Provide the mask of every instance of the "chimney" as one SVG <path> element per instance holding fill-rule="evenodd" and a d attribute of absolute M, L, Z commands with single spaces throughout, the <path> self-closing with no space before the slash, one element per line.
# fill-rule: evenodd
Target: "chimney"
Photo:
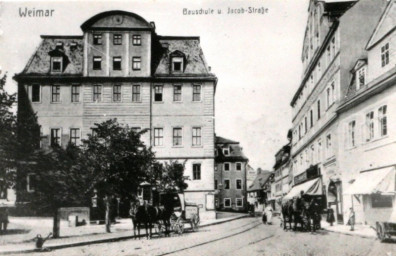
<path fill-rule="evenodd" d="M 210 73 L 211 71 L 211 66 L 208 66 L 208 69 Z"/>

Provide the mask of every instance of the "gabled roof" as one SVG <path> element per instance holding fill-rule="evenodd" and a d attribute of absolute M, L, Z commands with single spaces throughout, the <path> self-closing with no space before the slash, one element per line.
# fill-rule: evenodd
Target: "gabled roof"
<path fill-rule="evenodd" d="M 396 5 L 393 0 L 389 2 L 387 7 L 384 11 L 379 21 L 379 22 L 370 38 L 366 47 L 367 50 L 369 50 L 381 41 L 388 35 L 393 31 L 396 29 Z"/>
<path fill-rule="evenodd" d="M 269 171 L 266 170 L 262 171 L 260 172 L 262 173 L 258 173 L 252 184 L 247 190 L 249 192 L 257 191 L 262 190 L 267 182 L 273 174 Z"/>

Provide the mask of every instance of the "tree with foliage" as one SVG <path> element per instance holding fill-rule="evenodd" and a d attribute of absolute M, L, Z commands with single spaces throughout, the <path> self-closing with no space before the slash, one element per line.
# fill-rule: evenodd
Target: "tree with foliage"
<path fill-rule="evenodd" d="M 29 165 L 29 173 L 34 174 L 36 186 L 31 201 L 36 210 L 43 211 L 52 212 L 54 218 L 53 233 L 53 237 L 59 237 L 60 227 L 60 221 L 58 211 L 60 207 L 68 207 L 85 206 L 89 205 L 89 200 L 92 192 L 90 188 L 91 182 L 94 177 L 94 173 L 90 172 L 91 170 L 84 160 L 81 149 L 71 144 L 64 149 L 58 146 L 54 146 L 50 151 L 37 151 L 33 160 L 34 162 Z"/>
<path fill-rule="evenodd" d="M 82 148 L 85 160 L 94 175 L 91 186 L 97 190 L 99 196 L 105 198 L 105 202 L 106 212 L 105 216 L 106 226 L 106 231 L 110 233 L 110 202 L 115 196 L 123 200 L 128 200 L 131 196 L 136 194 L 139 184 L 147 180 L 147 176 L 155 161 L 155 154 L 140 139 L 140 135 L 147 131 L 136 132 L 127 126 L 123 126 L 118 123 L 116 119 L 112 119 L 95 125 L 93 135 L 89 135 L 88 140 L 83 140 L 83 144 Z"/>
<path fill-rule="evenodd" d="M 0 193 L 6 193 L 7 189 L 13 187 L 15 183 L 16 177 L 15 167 L 16 167 L 15 155 L 16 151 L 17 132 L 16 125 L 16 117 L 12 110 L 13 107 L 16 102 L 16 94 L 9 94 L 5 89 L 7 75 L 5 74 L 0 80 Z"/>
<path fill-rule="evenodd" d="M 158 190 L 165 193 L 178 192 L 184 192 L 185 189 L 187 189 L 188 185 L 185 181 L 188 179 L 184 176 L 185 166 L 186 161 L 180 163 L 177 161 L 171 161 L 162 163 L 156 162 L 150 170 L 148 176 L 148 182 L 156 186 Z"/>

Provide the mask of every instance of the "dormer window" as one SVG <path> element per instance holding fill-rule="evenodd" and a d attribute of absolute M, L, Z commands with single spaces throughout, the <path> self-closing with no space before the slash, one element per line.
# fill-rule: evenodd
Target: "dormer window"
<path fill-rule="evenodd" d="M 366 84 L 366 67 L 364 66 L 365 67 L 361 67 L 356 73 L 356 90 L 358 90 L 363 86 Z"/>
<path fill-rule="evenodd" d="M 51 71 L 54 72 L 61 72 L 62 70 L 62 57 L 52 57 L 51 60 Z"/>
<path fill-rule="evenodd" d="M 223 152 L 224 156 L 229 156 L 230 154 L 230 149 L 228 148 L 223 148 Z"/>
<path fill-rule="evenodd" d="M 63 42 L 57 42 L 56 45 L 56 49 L 62 49 L 63 47 Z"/>
<path fill-rule="evenodd" d="M 71 44 L 70 42 L 70 48 L 71 50 L 75 50 L 77 47 L 77 43 L 76 42 L 72 42 Z"/>
<path fill-rule="evenodd" d="M 172 71 L 175 72 L 181 72 L 183 71 L 182 66 L 183 68 L 183 58 L 181 57 L 173 57 L 172 60 Z"/>

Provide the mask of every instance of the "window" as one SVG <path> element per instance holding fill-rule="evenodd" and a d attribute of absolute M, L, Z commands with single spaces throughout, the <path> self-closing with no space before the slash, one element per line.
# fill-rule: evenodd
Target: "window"
<path fill-rule="evenodd" d="M 133 35 L 132 37 L 132 41 L 133 45 L 138 46 L 142 45 L 141 44 L 141 35 Z"/>
<path fill-rule="evenodd" d="M 327 156 L 330 156 L 332 152 L 332 141 L 331 134 L 328 134 L 326 137 L 326 146 Z"/>
<path fill-rule="evenodd" d="M 321 104 L 319 99 L 317 102 L 317 119 L 318 121 L 321 117 Z"/>
<path fill-rule="evenodd" d="M 236 206 L 239 207 L 243 207 L 243 202 L 242 198 L 236 198 Z"/>
<path fill-rule="evenodd" d="M 101 45 L 102 43 L 102 34 L 94 34 L 93 37 L 93 44 L 96 45 Z"/>
<path fill-rule="evenodd" d="M 52 63 L 51 68 L 52 72 L 61 72 L 62 70 L 62 57 L 52 57 L 51 60 Z"/>
<path fill-rule="evenodd" d="M 326 97 L 327 107 L 328 109 L 331 105 L 331 91 L 329 86 L 326 90 Z"/>
<path fill-rule="evenodd" d="M 80 92 L 80 86 L 78 85 L 72 85 L 71 88 L 71 102 L 79 102 Z"/>
<path fill-rule="evenodd" d="M 114 85 L 113 88 L 113 102 L 120 102 L 121 100 L 121 87 L 122 89 L 121 85 Z"/>
<path fill-rule="evenodd" d="M 302 124 L 301 123 L 298 127 L 299 140 L 300 139 L 302 138 L 301 129 Z"/>
<path fill-rule="evenodd" d="M 193 180 L 201 180 L 201 164 L 193 164 Z"/>
<path fill-rule="evenodd" d="M 133 57 L 132 62 L 132 69 L 135 70 L 140 70 L 141 68 L 141 57 Z"/>
<path fill-rule="evenodd" d="M 174 85 L 174 93 L 173 100 L 176 101 L 181 101 L 182 99 L 182 86 L 180 85 Z"/>
<path fill-rule="evenodd" d="M 201 101 L 201 85 L 193 85 L 193 101 Z"/>
<path fill-rule="evenodd" d="M 353 119 L 353 121 L 349 122 L 348 127 L 348 141 L 349 147 L 354 147 L 355 145 L 355 141 L 356 133 L 355 129 L 356 125 L 356 123 Z"/>
<path fill-rule="evenodd" d="M 215 180 L 214 185 L 214 189 L 218 189 L 218 182 L 219 181 Z"/>
<path fill-rule="evenodd" d="M 330 65 L 331 59 L 332 61 L 331 54 L 330 45 L 329 45 L 326 50 L 327 54 L 327 64 Z"/>
<path fill-rule="evenodd" d="M 135 102 L 139 102 L 140 100 L 140 85 L 133 85 L 132 88 L 132 101 Z"/>
<path fill-rule="evenodd" d="M 80 137 L 80 129 L 76 128 L 71 128 L 70 131 L 70 143 L 76 145 L 78 144 Z"/>
<path fill-rule="evenodd" d="M 61 132 L 59 128 L 55 128 L 57 129 L 51 129 L 51 146 L 57 145 L 60 146 L 61 144 Z"/>
<path fill-rule="evenodd" d="M 310 128 L 314 127 L 313 126 L 313 111 L 311 108 L 310 113 Z"/>
<path fill-rule="evenodd" d="M 27 192 L 33 192 L 35 191 L 36 183 L 36 178 L 34 174 L 28 174 L 27 177 Z"/>
<path fill-rule="evenodd" d="M 366 140 L 367 142 L 372 140 L 374 137 L 374 112 L 372 111 L 366 114 Z"/>
<path fill-rule="evenodd" d="M 155 85 L 154 92 L 154 101 L 157 102 L 162 102 L 163 100 L 163 86 L 159 85 L 158 85 L 156 87 Z"/>
<path fill-rule="evenodd" d="M 224 181 L 224 189 L 230 189 L 230 180 L 226 179 Z"/>
<path fill-rule="evenodd" d="M 304 120 L 305 134 L 307 133 L 308 129 L 308 127 L 307 116 L 305 116 Z"/>
<path fill-rule="evenodd" d="M 154 146 L 162 146 L 163 144 L 163 128 L 155 128 L 154 131 Z"/>
<path fill-rule="evenodd" d="M 230 169 L 230 163 L 224 163 L 224 171 L 229 171 Z"/>
<path fill-rule="evenodd" d="M 231 207 L 231 199 L 229 198 L 224 198 L 224 207 Z"/>
<path fill-rule="evenodd" d="M 367 68 L 363 67 L 357 71 L 356 84 L 356 90 L 359 90 L 364 84 L 365 86 L 366 74 L 366 69 Z"/>
<path fill-rule="evenodd" d="M 100 102 L 101 100 L 101 94 L 102 86 L 100 85 L 94 85 L 93 88 L 93 101 Z"/>
<path fill-rule="evenodd" d="M 113 70 L 121 70 L 121 57 L 113 57 Z"/>
<path fill-rule="evenodd" d="M 393 206 L 392 202 L 393 200 L 393 196 L 377 194 L 373 194 L 372 196 L 371 194 L 372 208 L 392 208 Z"/>
<path fill-rule="evenodd" d="M 201 144 L 201 128 L 199 127 L 193 127 L 192 132 L 192 145 L 195 146 L 200 146 Z"/>
<path fill-rule="evenodd" d="M 32 102 L 40 102 L 40 85 L 36 84 L 32 85 Z"/>
<path fill-rule="evenodd" d="M 181 146 L 182 144 L 182 128 L 173 128 L 173 146 Z"/>
<path fill-rule="evenodd" d="M 172 60 L 172 71 L 175 72 L 182 72 L 183 70 L 183 58 L 181 57 L 173 57 Z"/>
<path fill-rule="evenodd" d="M 95 56 L 93 58 L 93 70 L 101 70 L 101 66 L 102 58 L 103 57 Z"/>
<path fill-rule="evenodd" d="M 52 88 L 51 102 L 60 102 L 60 86 L 58 85 L 53 85 Z"/>
<path fill-rule="evenodd" d="M 381 137 L 387 135 L 387 106 L 385 105 L 381 107 L 378 110 L 379 130 L 380 128 L 379 132 Z"/>
<path fill-rule="evenodd" d="M 121 45 L 122 43 L 122 35 L 120 34 L 114 34 L 113 37 L 113 44 L 116 45 Z"/>
<path fill-rule="evenodd" d="M 242 189 L 242 180 L 240 179 L 236 179 L 236 189 Z"/>
<path fill-rule="evenodd" d="M 321 140 L 318 140 L 318 145 L 317 149 L 318 147 L 317 154 L 318 154 L 317 157 L 318 162 L 320 162 L 322 158 L 322 157 L 321 153 L 322 155 L 321 149 L 322 145 Z"/>
<path fill-rule="evenodd" d="M 241 171 L 242 169 L 242 163 L 238 162 L 236 164 L 236 169 L 237 171 Z"/>
<path fill-rule="evenodd" d="M 389 64 L 389 43 L 386 43 L 385 45 L 381 47 L 381 59 L 382 67 L 387 66 L 385 65 Z"/>
<path fill-rule="evenodd" d="M 330 89 L 331 87 L 331 96 L 330 94 L 331 98 L 331 104 L 335 103 L 336 99 L 335 86 L 335 81 L 332 81 L 331 84 Z"/>
<path fill-rule="evenodd" d="M 333 37 L 331 41 L 331 56 L 334 57 L 335 57 L 336 49 L 335 41 L 335 37 Z"/>
<path fill-rule="evenodd" d="M 230 152 L 229 148 L 223 148 L 223 153 L 225 156 L 229 156 Z"/>

